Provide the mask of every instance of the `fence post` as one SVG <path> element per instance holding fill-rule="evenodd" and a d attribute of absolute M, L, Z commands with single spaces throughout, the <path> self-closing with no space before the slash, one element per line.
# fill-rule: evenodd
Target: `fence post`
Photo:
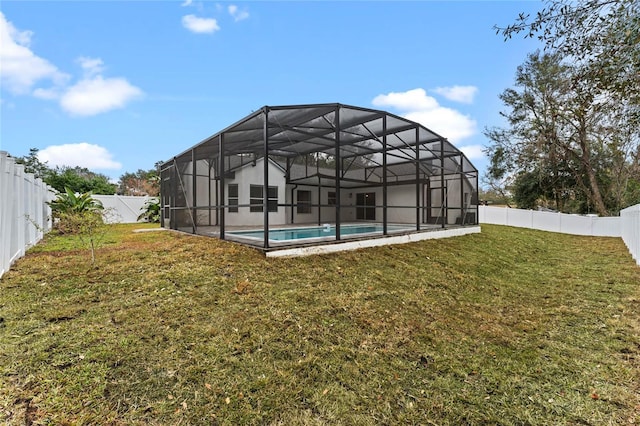
<path fill-rule="evenodd" d="M 0 277 L 8 269 L 9 264 L 11 240 L 9 223 L 10 217 L 9 210 L 12 204 L 9 200 L 11 200 L 9 172 L 9 161 L 8 154 L 4 151 L 0 151 L 0 194 L 3 194 L 7 201 L 0 202 Z"/>
<path fill-rule="evenodd" d="M 24 213 L 25 207 L 25 195 L 26 189 L 24 171 L 24 165 L 20 164 L 15 164 L 15 183 L 16 187 L 15 198 L 15 213 L 14 217 L 15 223 L 15 232 L 17 239 L 17 249 L 14 253 L 14 260 L 24 255 L 26 243 L 25 238 L 26 230 Z"/>
<path fill-rule="evenodd" d="M 533 210 L 529 210 L 530 222 L 530 228 L 533 229 L 534 229 L 534 212 Z"/>

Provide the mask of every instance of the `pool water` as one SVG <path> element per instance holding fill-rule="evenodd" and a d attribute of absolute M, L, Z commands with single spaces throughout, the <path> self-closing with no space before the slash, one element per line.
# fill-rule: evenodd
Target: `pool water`
<path fill-rule="evenodd" d="M 325 225 L 320 227 L 291 228 L 289 229 L 275 229 L 269 231 L 269 239 L 275 241 L 298 240 L 305 239 L 329 237 L 335 237 L 336 233 L 336 229 L 334 225 L 329 226 Z M 341 236 L 360 234 L 380 233 L 383 232 L 383 224 L 367 224 L 365 225 L 342 225 L 340 228 L 341 232 Z M 228 232 L 228 234 L 244 237 L 264 239 L 264 231 L 259 230 L 257 231 L 238 231 Z M 397 225 L 387 225 L 387 231 L 406 231 L 411 229 L 406 226 Z"/>

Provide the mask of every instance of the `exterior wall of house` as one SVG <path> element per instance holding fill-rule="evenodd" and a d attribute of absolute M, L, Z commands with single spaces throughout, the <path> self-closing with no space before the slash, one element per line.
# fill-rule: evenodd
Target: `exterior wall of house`
<path fill-rule="evenodd" d="M 283 170 L 276 164 L 269 162 L 269 186 L 276 186 L 278 190 L 278 211 L 269 213 L 270 226 L 289 224 L 307 224 L 312 225 L 335 222 L 335 208 L 329 206 L 329 193 L 335 192 L 335 188 L 300 185 L 287 185 Z M 238 204 L 246 207 L 238 207 L 238 212 L 225 211 L 225 222 L 226 226 L 263 226 L 263 212 L 250 212 L 250 185 L 263 185 L 264 159 L 258 159 L 255 165 L 248 165 L 236 170 L 233 178 L 227 177 L 225 181 L 225 200 L 221 200 L 222 204 L 229 205 L 228 184 L 238 184 Z M 217 196 L 217 182 L 211 178 L 208 161 L 201 160 L 196 163 L 195 218 L 197 226 L 218 225 L 217 210 L 208 206 L 218 204 Z M 416 223 L 416 190 L 414 184 L 389 186 L 387 190 L 388 206 L 388 223 Z M 447 224 L 461 223 L 463 211 L 461 207 L 465 200 L 470 201 L 473 190 L 472 184 L 456 175 L 445 180 L 446 192 Z M 383 187 L 372 187 L 368 188 L 341 188 L 341 222 L 358 222 L 357 207 L 358 194 L 375 193 L 375 204 L 380 207 L 383 201 Z M 430 191 L 427 185 L 421 185 L 420 194 L 420 206 L 430 206 L 431 223 L 441 223 L 437 218 L 442 215 L 440 196 L 440 177 L 432 177 Z M 296 206 L 290 207 L 298 202 L 299 191 L 310 191 L 312 206 L 309 213 L 301 213 Z M 189 205 L 193 205 L 193 178 L 190 173 L 183 181 L 185 196 Z M 383 218 L 383 208 L 375 207 L 375 217 L 371 221 L 381 222 Z M 427 220 L 426 212 L 421 221 Z"/>
<path fill-rule="evenodd" d="M 287 217 L 287 223 L 304 224 L 310 224 L 317 223 L 318 217 L 318 207 L 312 207 L 310 213 L 299 213 L 298 208 L 294 206 L 292 212 Z M 311 205 L 317 205 L 319 201 L 318 198 L 318 188 L 316 187 L 300 185 L 297 186 L 293 185 L 289 185 L 288 191 L 288 199 L 289 203 L 296 204 L 298 201 L 298 193 L 301 191 L 311 191 Z M 293 199 L 291 199 L 291 194 L 293 190 Z M 293 221 L 291 220 L 291 216 L 293 216 Z"/>
<path fill-rule="evenodd" d="M 446 209 L 446 215 L 447 217 L 446 224 L 455 224 L 460 222 L 463 214 L 463 206 L 465 201 L 470 202 L 474 189 L 469 181 L 465 180 L 461 180 L 459 175 L 455 175 L 448 178 L 445 177 Z M 438 175 L 431 178 L 431 190 L 426 192 L 425 196 L 431 201 L 430 214 L 432 218 L 436 218 L 442 215 L 444 211 L 441 207 L 441 192 L 440 187 L 441 183 Z M 441 223 L 439 220 L 437 223 Z"/>
<path fill-rule="evenodd" d="M 318 203 L 328 205 L 328 197 L 330 192 L 335 192 L 334 188 L 324 187 L 320 188 L 320 199 L 318 199 L 318 187 L 314 186 L 295 185 L 289 185 L 285 192 L 286 203 L 290 205 L 293 190 L 293 204 L 297 203 L 298 198 L 297 191 L 310 191 L 312 207 L 310 213 L 298 213 L 297 207 L 293 207 L 293 215 L 290 207 L 285 207 L 285 223 L 306 224 L 331 223 L 335 222 L 335 208 L 326 206 L 320 208 L 322 214 L 318 217 Z M 389 186 L 387 194 L 388 208 L 388 223 L 416 223 L 416 192 L 414 184 Z M 375 194 L 376 205 L 381 206 L 383 198 L 383 189 L 379 187 L 372 187 L 368 188 L 341 188 L 341 222 L 352 222 L 357 221 L 357 200 L 358 194 L 371 193 Z M 455 224 L 462 216 L 461 197 L 471 197 L 472 187 L 467 181 L 463 182 L 465 194 L 461 192 L 461 182 L 455 179 L 446 181 L 447 217 L 447 224 Z M 420 197 L 420 205 L 426 202 L 432 201 L 432 217 L 438 217 L 441 213 L 439 188 L 431 192 L 421 188 Z M 383 207 L 377 207 L 373 221 L 381 222 L 383 218 Z"/>
<path fill-rule="evenodd" d="M 234 184 L 238 184 L 238 205 L 250 205 L 250 185 L 263 185 L 264 177 L 264 159 L 258 159 L 255 166 L 251 165 L 246 166 L 237 170 L 233 179 L 229 178 L 225 178 L 225 185 Z M 236 213 L 225 211 L 225 224 L 229 226 L 263 226 L 264 212 L 251 212 L 249 207 L 239 207 L 238 212 Z M 278 187 L 278 204 L 285 204 L 286 200 L 286 183 L 283 170 L 269 161 L 268 169 L 269 175 L 269 186 L 274 186 Z M 269 212 L 269 221 L 270 225 L 281 225 L 287 223 L 286 207 L 278 206 L 278 212 Z M 227 199 L 224 204 L 228 204 L 228 189 L 225 192 Z"/>
<path fill-rule="evenodd" d="M 196 175 L 196 222 L 198 226 L 216 225 L 216 210 L 207 207 L 211 205 L 217 205 L 217 182 L 210 175 L 214 174 L 213 170 L 209 171 L 209 163 L 205 160 L 197 160 Z"/>
<path fill-rule="evenodd" d="M 287 219 L 287 223 L 305 224 L 331 223 L 335 222 L 335 208 L 328 206 L 329 192 L 335 192 L 335 189 L 327 187 L 321 187 L 319 192 L 318 186 L 293 185 L 289 185 L 287 192 L 287 203 L 297 204 L 298 200 L 298 191 L 310 191 L 311 195 L 311 203 L 313 206 L 309 213 L 298 213 L 298 209 L 295 205 L 293 208 L 293 223 L 291 220 L 291 210 L 288 209 Z M 291 200 L 291 191 L 293 188 L 293 200 Z M 320 208 L 320 216 L 317 214 Z M 321 204 L 325 206 L 318 207 Z M 342 198 L 345 199 L 344 193 Z M 320 192 L 320 197 L 317 196 Z"/>

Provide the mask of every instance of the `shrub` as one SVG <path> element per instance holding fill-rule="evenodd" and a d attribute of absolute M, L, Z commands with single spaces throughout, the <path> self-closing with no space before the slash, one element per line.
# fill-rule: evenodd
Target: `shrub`
<path fill-rule="evenodd" d="M 158 198 L 154 198 L 146 201 L 145 205 L 143 207 L 143 212 L 139 215 L 137 219 L 138 221 L 143 220 L 147 222 L 154 223 L 160 223 L 160 202 Z"/>
<path fill-rule="evenodd" d="M 103 223 L 102 216 L 102 211 L 105 209 L 100 201 L 94 199 L 91 192 L 87 192 L 82 194 L 77 195 L 66 186 L 64 193 L 59 193 L 54 200 L 47 203 L 51 208 L 54 227 L 62 233 L 77 233 L 82 232 L 82 223 L 89 221 L 92 223 Z"/>

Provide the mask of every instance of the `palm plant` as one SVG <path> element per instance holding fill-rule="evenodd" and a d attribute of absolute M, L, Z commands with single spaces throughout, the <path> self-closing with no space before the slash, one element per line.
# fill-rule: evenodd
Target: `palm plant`
<path fill-rule="evenodd" d="M 91 216 L 102 221 L 101 213 L 104 207 L 100 201 L 93 198 L 93 194 L 88 192 L 77 195 L 67 187 L 65 187 L 65 192 L 57 194 L 56 199 L 47 203 L 50 206 L 55 225 L 61 232 L 65 233 L 69 232 L 73 233 L 75 230 L 72 224 L 77 223 L 78 216 Z"/>
<path fill-rule="evenodd" d="M 146 201 L 143 207 L 143 212 L 138 216 L 137 220 L 143 220 L 147 222 L 154 223 L 160 223 L 160 204 L 158 199 L 154 198 Z"/>

